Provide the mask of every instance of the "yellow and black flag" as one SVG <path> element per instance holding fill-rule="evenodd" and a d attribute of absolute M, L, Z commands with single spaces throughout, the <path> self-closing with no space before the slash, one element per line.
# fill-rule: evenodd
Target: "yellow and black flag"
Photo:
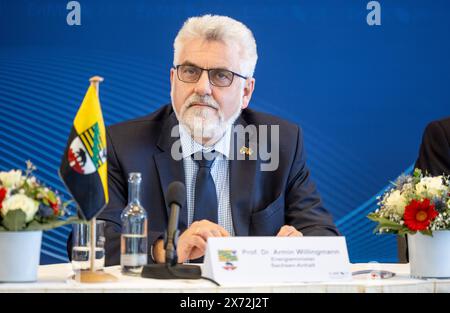
<path fill-rule="evenodd" d="M 59 171 L 59 175 L 72 195 L 79 207 L 82 215 L 85 219 L 90 220 L 99 214 L 108 202 L 106 136 L 104 123 L 97 91 L 95 85 L 91 84 L 78 111 L 73 123 L 73 125 L 61 163 Z"/>

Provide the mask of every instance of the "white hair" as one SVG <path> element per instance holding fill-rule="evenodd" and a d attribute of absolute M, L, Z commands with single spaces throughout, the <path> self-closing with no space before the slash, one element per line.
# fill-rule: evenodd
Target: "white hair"
<path fill-rule="evenodd" d="M 174 66 L 178 65 L 180 52 L 184 43 L 190 40 L 195 39 L 202 38 L 207 41 L 219 41 L 226 44 L 231 43 L 236 43 L 240 49 L 240 54 L 242 59 L 241 64 L 241 68 L 242 74 L 249 77 L 253 76 L 257 60 L 257 51 L 255 39 L 251 31 L 242 23 L 226 16 L 212 15 L 206 15 L 199 17 L 192 17 L 187 20 L 176 36 L 174 43 Z"/>

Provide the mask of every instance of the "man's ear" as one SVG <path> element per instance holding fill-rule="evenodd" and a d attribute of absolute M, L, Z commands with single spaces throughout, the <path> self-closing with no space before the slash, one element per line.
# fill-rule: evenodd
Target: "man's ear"
<path fill-rule="evenodd" d="M 172 86 L 174 78 L 175 73 L 175 69 L 173 68 L 171 68 L 170 71 L 170 80 L 171 86 Z"/>
<path fill-rule="evenodd" d="M 253 78 L 248 78 L 245 82 L 243 93 L 243 99 L 241 109 L 244 109 L 248 107 L 249 103 L 255 87 L 255 78 L 251 77 Z"/>

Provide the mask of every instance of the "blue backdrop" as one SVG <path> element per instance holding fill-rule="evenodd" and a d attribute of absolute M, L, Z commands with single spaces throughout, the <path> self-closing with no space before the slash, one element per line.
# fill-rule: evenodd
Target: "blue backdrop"
<path fill-rule="evenodd" d="M 169 101 L 169 70 L 173 57 L 172 42 L 186 17 L 208 13 L 228 15 L 242 21 L 252 29 L 257 40 L 259 59 L 255 72 L 256 88 L 251 104 L 254 109 L 273 113 L 300 124 L 304 128 L 307 159 L 320 191 L 339 228 L 346 236 L 352 262 L 397 262 L 395 237 L 372 235 L 374 224 L 364 217 L 376 206 L 375 196 L 402 172 L 408 170 L 415 161 L 424 127 L 431 120 L 449 115 L 450 91 L 450 17 L 450 2 L 445 0 L 381 0 L 381 26 L 369 26 L 366 21 L 368 1 L 338 0 L 282 1 L 278 0 L 216 1 L 81 0 L 81 25 L 69 26 L 66 21 L 68 0 L 0 0 L 0 170 L 26 166 L 24 160 L 31 159 L 38 167 L 37 176 L 48 185 L 64 192 L 57 170 L 73 119 L 88 87 L 88 78 L 96 74 L 106 78 L 99 91 L 106 123 L 111 124 L 150 112 Z M 67 262 L 65 243 L 68 227 L 45 232 L 40 263 Z"/>

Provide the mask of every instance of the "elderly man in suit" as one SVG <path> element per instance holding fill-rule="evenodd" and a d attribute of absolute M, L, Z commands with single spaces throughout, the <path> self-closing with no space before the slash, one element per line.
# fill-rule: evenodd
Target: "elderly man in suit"
<path fill-rule="evenodd" d="M 277 117 L 247 109 L 255 87 L 254 71 L 257 59 L 256 43 L 252 33 L 245 25 L 229 17 L 207 15 L 187 19 L 174 41 L 174 63 L 170 73 L 172 103 L 164 106 L 150 115 L 111 126 L 107 130 L 108 154 L 108 169 L 110 202 L 98 218 L 107 221 L 106 234 L 106 265 L 118 264 L 120 257 L 120 214 L 127 203 L 127 177 L 129 172 L 141 172 L 143 177 L 141 202 L 148 212 L 149 220 L 149 253 L 153 262 L 164 262 L 164 249 L 162 237 L 168 223 L 167 187 L 173 181 L 180 181 L 186 184 L 187 200 L 180 213 L 179 226 L 181 233 L 177 246 L 178 262 L 194 261 L 204 255 L 208 238 L 230 236 L 333 236 L 339 234 L 316 189 L 306 165 L 302 133 L 298 126 Z M 270 151 L 270 158 L 263 158 L 258 151 Z M 273 166 L 264 167 L 269 160 Z"/>

